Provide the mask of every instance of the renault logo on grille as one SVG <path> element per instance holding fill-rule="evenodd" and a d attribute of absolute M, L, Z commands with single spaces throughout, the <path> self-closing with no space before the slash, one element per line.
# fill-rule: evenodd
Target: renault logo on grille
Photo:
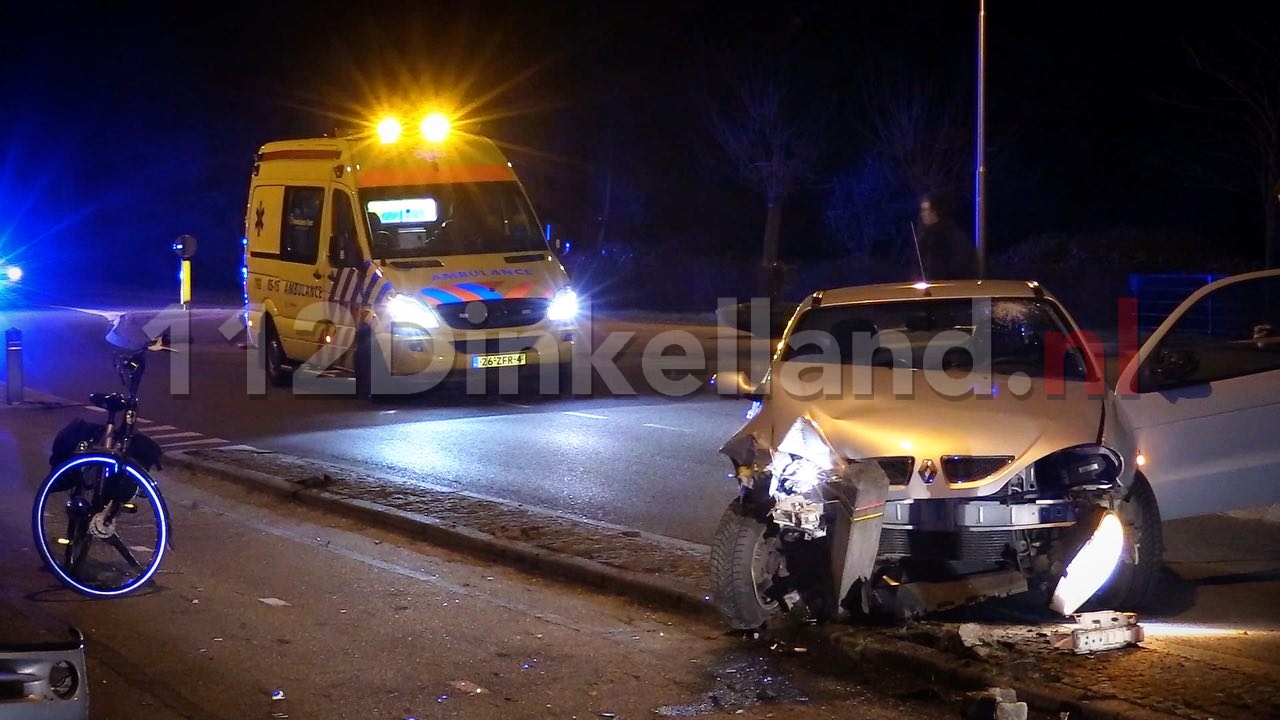
<path fill-rule="evenodd" d="M 921 463 L 918 474 L 925 484 L 931 484 L 939 473 L 935 462 L 931 459 L 926 459 Z"/>

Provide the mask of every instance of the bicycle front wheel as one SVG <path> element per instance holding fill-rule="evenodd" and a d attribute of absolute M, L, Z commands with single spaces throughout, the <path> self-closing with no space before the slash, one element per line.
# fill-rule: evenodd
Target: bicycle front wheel
<path fill-rule="evenodd" d="M 53 470 L 39 488 L 33 512 L 33 527 L 36 545 L 46 565 L 64 584 L 82 594 L 93 597 L 115 597 L 131 592 L 148 582 L 160 567 L 169 539 L 167 512 L 154 481 L 138 466 L 105 452 L 76 455 Z"/>

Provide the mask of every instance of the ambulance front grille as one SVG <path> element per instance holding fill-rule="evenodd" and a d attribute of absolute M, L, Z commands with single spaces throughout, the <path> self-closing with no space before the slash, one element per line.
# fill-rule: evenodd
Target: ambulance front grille
<path fill-rule="evenodd" d="M 518 299 L 482 300 L 467 302 L 441 304 L 435 308 L 443 321 L 454 329 L 469 330 L 495 329 L 528 326 L 543 321 L 550 301 L 544 298 L 516 298 Z"/>

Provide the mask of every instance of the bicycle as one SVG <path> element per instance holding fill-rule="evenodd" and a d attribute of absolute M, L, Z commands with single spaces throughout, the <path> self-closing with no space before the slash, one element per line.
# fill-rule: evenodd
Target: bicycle
<path fill-rule="evenodd" d="M 113 597 L 125 595 L 147 583 L 159 569 L 170 542 L 170 516 L 156 481 L 148 473 L 152 467 L 159 467 L 161 449 L 156 442 L 137 430 L 139 390 L 149 352 L 172 351 L 160 338 L 153 340 L 121 314 L 107 334 L 107 340 L 115 349 L 114 364 L 127 393 L 91 394 L 91 403 L 106 412 L 107 422 L 98 424 L 75 419 L 60 431 L 54 441 L 50 457 L 51 470 L 38 489 L 33 510 L 34 539 L 46 566 L 68 587 L 89 597 Z"/>

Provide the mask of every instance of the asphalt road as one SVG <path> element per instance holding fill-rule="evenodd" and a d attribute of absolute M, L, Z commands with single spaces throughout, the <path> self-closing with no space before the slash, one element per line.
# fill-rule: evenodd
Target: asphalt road
<path fill-rule="evenodd" d="M 783 655 L 685 619 L 501 568 L 477 564 L 415 541 L 263 498 L 215 481 L 193 479 L 170 470 L 158 474 L 174 519 L 174 548 L 153 583 L 135 597 L 90 601 L 61 588 L 41 566 L 30 540 L 29 509 L 36 482 L 48 466 L 43 441 L 79 409 L 0 408 L 0 463 L 9 470 L 0 481 L 0 612 L 34 613 L 76 625 L 86 634 L 93 718 L 141 720 L 260 718 L 577 718 L 698 717 L 881 718 L 957 716 L 956 698 L 929 688 L 927 680 L 833 677 L 822 672 L 823 660 L 806 654 Z"/>
<path fill-rule="evenodd" d="M 170 448 L 242 444 L 304 456 L 372 467 L 403 477 L 570 512 L 595 519 L 707 544 L 719 515 L 736 490 L 726 476 L 731 466 L 716 450 L 741 424 L 748 404 L 703 390 L 680 398 L 656 393 L 640 367 L 640 356 L 651 339 L 670 328 L 665 325 L 597 320 L 594 334 L 602 338 L 613 332 L 635 334 L 618 360 L 619 375 L 636 393 L 613 393 L 597 374 L 591 394 L 562 397 L 501 394 L 495 382 L 489 395 L 471 395 L 464 386 L 441 387 L 427 393 L 370 404 L 351 396 L 302 394 L 272 386 L 263 395 L 246 392 L 248 352 L 223 338 L 217 327 L 235 313 L 233 309 L 194 312 L 191 351 L 183 355 L 152 355 L 142 390 L 143 415 L 171 427 L 160 443 Z M 89 312 L 53 308 L 3 313 L 0 324 L 23 330 L 25 374 L 30 387 L 71 400 L 119 388 L 104 339 L 109 322 Z M 716 361 L 717 327 L 678 326 L 707 348 L 708 366 Z M 724 330 L 725 343 L 747 368 L 753 341 Z M 174 393 L 173 377 L 190 377 L 185 393 Z M 768 342 L 754 341 L 755 351 L 767 354 Z M 338 384 L 354 390 L 353 380 L 337 380 Z M 700 383 L 708 371 L 693 373 Z"/>
<path fill-rule="evenodd" d="M 702 393 L 675 399 L 650 392 L 615 397 L 596 384 L 596 396 L 559 399 L 471 396 L 456 390 L 380 404 L 362 403 L 353 397 L 301 396 L 274 388 L 264 395 L 245 395 L 246 352 L 223 340 L 215 329 L 232 311 L 197 311 L 188 395 L 170 394 L 170 367 L 154 364 L 143 389 L 144 415 L 166 429 L 149 431 L 171 448 L 245 444 L 309 457 L 374 467 L 399 476 L 536 505 L 698 543 L 707 543 L 723 506 L 734 494 L 726 460 L 715 450 L 739 425 L 747 404 Z M 1280 525 L 1220 516 L 1166 523 L 1169 592 L 1159 612 L 1146 615 L 1153 635 L 1188 645 L 1212 641 L 1215 653 L 1244 658 L 1269 657 L 1280 663 L 1280 645 L 1271 634 L 1225 638 L 1200 632 L 1280 629 L 1280 609 L 1273 601 L 1280 589 Z M 32 387 L 72 399 L 116 386 L 103 340 L 107 321 L 88 312 L 49 310 L 7 312 L 0 323 L 24 329 L 26 374 Z M 668 325 L 598 321 L 598 331 L 621 330 L 637 333 L 620 367 L 635 387 L 644 388 L 636 353 Z M 687 327 L 703 344 L 715 346 L 715 327 Z M 746 354 L 751 346 L 734 336 L 735 348 Z"/>

